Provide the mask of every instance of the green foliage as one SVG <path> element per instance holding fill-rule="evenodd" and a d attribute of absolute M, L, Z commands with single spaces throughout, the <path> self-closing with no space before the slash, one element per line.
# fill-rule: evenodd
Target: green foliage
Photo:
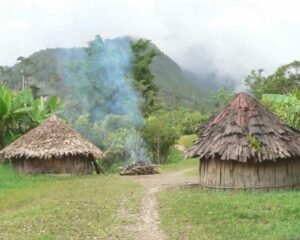
<path fill-rule="evenodd" d="M 198 138 L 196 134 L 191 134 L 193 135 L 185 135 L 181 136 L 178 140 L 178 144 L 183 145 L 185 149 L 187 149 L 191 147 L 194 141 Z"/>
<path fill-rule="evenodd" d="M 132 70 L 133 74 L 135 88 L 136 88 L 143 98 L 142 108 L 141 109 L 144 116 L 148 116 L 150 115 L 159 108 L 159 104 L 157 98 L 158 88 L 154 82 L 154 76 L 151 71 L 150 66 L 154 57 L 160 54 L 150 44 L 150 40 L 140 39 L 139 40 L 131 42 L 131 47 L 133 51 L 134 55 L 132 66 Z"/>
<path fill-rule="evenodd" d="M 120 128 L 118 129 L 110 132 L 104 142 L 106 151 L 106 155 L 105 160 L 110 163 L 113 163 L 123 161 L 123 162 L 131 158 L 131 151 L 132 149 L 128 146 L 129 142 L 129 137 L 132 136 L 139 136 L 139 134 L 135 129 L 131 128 Z M 136 146 L 132 146 L 133 148 Z"/>
<path fill-rule="evenodd" d="M 149 147 L 152 154 L 158 164 L 163 163 L 163 160 L 166 156 L 170 148 L 175 142 L 179 137 L 179 132 L 170 122 L 167 115 L 154 115 L 149 117 L 146 121 L 146 125 L 144 129 L 142 134 Z"/>
<path fill-rule="evenodd" d="M 249 86 L 255 96 L 260 99 L 263 94 L 281 94 L 285 95 L 294 90 L 298 88 L 300 83 L 300 61 L 295 61 L 291 63 L 281 66 L 272 74 L 268 76 L 263 76 L 263 70 L 261 69 L 256 70 L 252 70 L 249 75 L 246 76 L 245 81 L 246 85 Z"/>
<path fill-rule="evenodd" d="M 260 153 L 261 152 L 262 144 L 254 135 L 248 134 L 247 136 L 247 140 L 251 147 L 255 149 L 256 153 Z"/>
<path fill-rule="evenodd" d="M 289 125 L 297 129 L 300 129 L 300 91 L 297 91 L 292 94 L 287 95 L 275 94 L 263 94 L 262 97 L 263 103 L 268 106 L 271 110 L 281 118 L 286 121 Z"/>
<path fill-rule="evenodd" d="M 164 163 L 165 164 L 172 164 L 177 163 L 181 161 L 183 161 L 184 157 L 182 152 L 178 150 L 173 146 L 174 147 L 171 147 L 168 155 Z"/>
<path fill-rule="evenodd" d="M 163 109 L 157 112 L 156 115 L 161 115 L 168 123 L 174 127 L 179 131 L 181 135 L 186 135 L 195 134 L 201 131 L 202 127 L 205 122 L 209 117 L 209 116 L 210 115 L 195 111 L 188 111 L 187 109 L 181 108 L 180 109 L 174 110 L 163 110 Z"/>
<path fill-rule="evenodd" d="M 224 86 L 220 88 L 217 93 L 213 94 L 213 98 L 215 102 L 215 107 L 218 109 L 223 109 L 228 103 L 232 98 L 234 95 L 234 93 L 225 89 L 225 87 Z"/>
<path fill-rule="evenodd" d="M 202 130 L 203 125 L 206 121 L 208 119 L 209 115 L 198 112 L 185 112 L 185 113 L 182 119 L 181 128 L 181 133 L 185 135 L 197 134 L 198 133 Z"/>
<path fill-rule="evenodd" d="M 58 98 L 54 96 L 46 100 L 42 98 L 36 99 L 33 98 L 32 93 L 30 89 L 26 89 L 20 92 L 14 92 L 10 90 L 3 85 L 0 85 L 0 148 L 2 148 L 26 132 L 40 124 L 44 120 L 54 113 L 58 113 L 62 106 L 62 102 L 58 100 Z"/>

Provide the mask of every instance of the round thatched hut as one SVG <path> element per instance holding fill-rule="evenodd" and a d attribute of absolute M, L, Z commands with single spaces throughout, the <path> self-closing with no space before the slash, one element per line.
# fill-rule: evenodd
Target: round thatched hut
<path fill-rule="evenodd" d="M 51 116 L 50 118 L 39 126 L 33 129 L 6 147 L 1 152 L 2 161 L 10 161 L 19 172 L 31 174 L 50 173 L 92 174 L 93 169 L 93 163 L 95 163 L 95 159 L 102 157 L 102 152 L 93 144 L 77 132 L 66 125 L 56 116 Z"/>
<path fill-rule="evenodd" d="M 259 104 L 259 102 L 252 97 L 244 93 L 241 93 L 236 95 L 223 112 L 210 121 L 206 128 L 202 133 L 199 138 L 187 152 L 186 157 L 200 157 L 200 183 L 203 187 L 221 189 L 281 189 L 288 188 L 290 189 L 299 188 L 300 182 L 300 134 L 297 130 L 293 129 L 272 113 Z"/>

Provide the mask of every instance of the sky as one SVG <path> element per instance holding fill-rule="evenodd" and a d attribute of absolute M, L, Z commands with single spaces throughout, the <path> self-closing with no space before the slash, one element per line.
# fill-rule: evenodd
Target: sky
<path fill-rule="evenodd" d="M 125 35 L 150 39 L 154 43 L 166 54 L 186 69 L 202 74 L 214 72 L 218 75 L 228 75 L 235 81 L 242 83 L 245 75 L 253 69 L 262 68 L 269 74 L 280 65 L 299 59 L 300 51 L 300 2 L 295 0 L 278 1 L 274 0 L 116 0 L 4 0 L 0 0 L 0 65 L 13 65 L 19 56 L 28 56 L 34 52 L 45 48 L 86 46 L 87 42 L 93 39 L 96 34 L 100 34 L 104 38 L 112 38 Z"/>

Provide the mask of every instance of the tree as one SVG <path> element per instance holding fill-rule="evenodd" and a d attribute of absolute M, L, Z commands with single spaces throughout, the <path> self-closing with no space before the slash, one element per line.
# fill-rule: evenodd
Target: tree
<path fill-rule="evenodd" d="M 149 146 L 153 156 L 157 159 L 157 164 L 158 164 L 162 163 L 161 159 L 165 157 L 168 152 L 170 148 L 180 136 L 179 132 L 175 127 L 170 124 L 168 124 L 168 121 L 164 115 L 157 115 L 153 116 L 150 116 L 146 121 L 146 125 L 144 129 L 142 134 L 148 145 Z"/>
<path fill-rule="evenodd" d="M 131 42 L 131 47 L 134 55 L 132 65 L 132 69 L 134 81 L 134 85 L 137 90 L 143 98 L 143 103 L 141 109 L 144 116 L 149 116 L 155 111 L 159 108 L 157 97 L 158 89 L 154 82 L 154 76 L 151 71 L 150 66 L 152 62 L 153 58 L 159 54 L 151 45 L 150 40 L 140 39 L 139 40 Z"/>
<path fill-rule="evenodd" d="M 22 82 L 22 86 L 21 90 L 23 91 L 25 88 L 25 78 L 31 75 L 29 74 L 28 70 L 29 66 L 34 63 L 28 58 L 26 58 L 22 56 L 21 56 L 17 58 L 18 59 L 16 60 L 21 62 L 21 66 L 22 70 L 21 68 Z"/>
<path fill-rule="evenodd" d="M 180 109 L 169 111 L 171 110 L 167 110 L 161 109 L 155 113 L 155 116 L 159 116 L 159 118 L 166 122 L 163 122 L 175 128 L 180 134 L 180 135 L 184 135 L 197 134 L 201 129 L 200 130 L 202 123 L 203 123 L 208 119 L 209 115 L 196 111 L 190 111 L 184 108 L 178 108 Z"/>
<path fill-rule="evenodd" d="M 225 89 L 224 85 L 223 88 L 222 86 L 218 91 L 218 92 L 213 95 L 213 98 L 215 102 L 215 106 L 219 109 L 220 108 L 224 108 L 232 98 L 234 95 L 234 93 Z"/>
<path fill-rule="evenodd" d="M 263 94 L 281 94 L 285 95 L 294 90 L 298 89 L 300 86 L 300 62 L 295 60 L 294 62 L 278 67 L 276 71 L 272 74 L 268 76 L 263 76 L 263 69 L 253 70 L 246 76 L 245 81 L 246 85 L 249 86 L 255 96 L 260 99 Z"/>

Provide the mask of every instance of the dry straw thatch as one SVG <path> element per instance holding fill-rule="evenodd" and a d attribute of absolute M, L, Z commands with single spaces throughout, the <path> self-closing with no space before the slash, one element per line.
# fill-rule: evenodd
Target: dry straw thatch
<path fill-rule="evenodd" d="M 23 158 L 28 159 L 32 158 L 47 159 L 70 157 L 82 157 L 94 159 L 100 158 L 104 155 L 97 147 L 77 132 L 69 127 L 60 119 L 56 116 L 51 116 L 50 118 L 39 126 L 33 129 L 6 147 L 0 152 L 2 161 L 10 159 L 19 159 Z"/>
<path fill-rule="evenodd" d="M 199 138 L 187 152 L 185 157 L 199 157 L 202 159 L 216 159 L 243 162 L 261 162 L 269 160 L 275 161 L 281 159 L 288 159 L 300 157 L 300 136 L 299 131 L 293 129 L 268 110 L 259 104 L 257 100 L 245 93 L 241 93 L 236 95 L 226 108 L 209 123 Z"/>

